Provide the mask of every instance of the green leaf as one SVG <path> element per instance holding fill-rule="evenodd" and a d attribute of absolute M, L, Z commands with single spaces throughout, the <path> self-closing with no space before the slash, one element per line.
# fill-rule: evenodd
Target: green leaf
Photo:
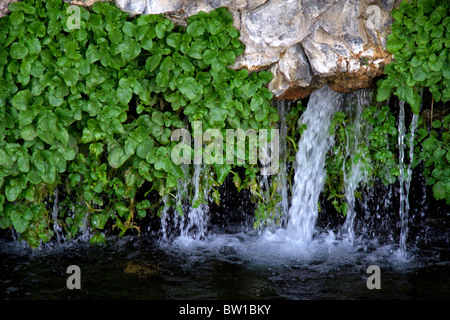
<path fill-rule="evenodd" d="M 89 243 L 94 245 L 98 244 L 102 244 L 106 242 L 105 235 L 101 234 L 95 234 L 90 238 Z M 98 3 L 97 1 L 96 3 Z"/>
<path fill-rule="evenodd" d="M 178 88 L 185 98 L 189 100 L 200 99 L 203 93 L 203 89 L 202 85 L 195 81 L 195 79 L 191 77 L 187 77 L 180 83 L 182 84 L 178 84 Z"/>
<path fill-rule="evenodd" d="M 26 173 L 30 170 L 30 156 L 27 154 L 25 154 L 17 158 L 17 164 L 20 171 Z"/>
<path fill-rule="evenodd" d="M 223 50 L 218 54 L 218 60 L 224 64 L 225 65 L 230 65 L 234 64 L 235 60 L 235 55 L 233 51 L 229 51 Z"/>
<path fill-rule="evenodd" d="M 124 217 L 125 215 L 129 214 L 130 210 L 128 206 L 127 206 L 122 202 L 118 202 L 117 204 L 116 202 L 115 208 L 120 217 Z"/>
<path fill-rule="evenodd" d="M 10 54 L 13 59 L 22 59 L 26 57 L 27 56 L 29 51 L 28 50 L 25 46 L 19 43 L 16 42 L 12 44 L 10 50 Z"/>
<path fill-rule="evenodd" d="M 207 49 L 203 54 L 203 61 L 207 64 L 212 64 L 212 63 L 217 56 L 218 55 L 217 51 L 209 49 Z"/>
<path fill-rule="evenodd" d="M 446 198 L 446 192 L 445 183 L 440 181 L 437 181 L 433 186 L 432 191 L 433 189 L 433 194 L 436 200 L 440 200 Z"/>
<path fill-rule="evenodd" d="M 34 120 L 35 116 L 35 112 L 28 110 L 27 111 L 23 111 L 19 113 L 19 123 L 20 127 L 22 127 L 29 124 Z"/>
<path fill-rule="evenodd" d="M 96 143 L 92 143 L 89 145 L 89 149 L 90 153 L 91 153 L 96 157 L 103 153 L 103 147 L 104 147 L 103 143 L 97 142 Z"/>
<path fill-rule="evenodd" d="M 147 155 L 153 149 L 154 145 L 154 140 L 149 137 L 147 137 L 137 146 L 136 151 L 136 155 L 143 159 L 146 159 Z"/>
<path fill-rule="evenodd" d="M 157 16 L 153 15 L 142 15 L 137 18 L 137 25 L 140 26 L 144 26 L 149 24 L 153 22 L 157 19 Z"/>
<path fill-rule="evenodd" d="M 112 120 L 112 121 L 110 125 L 111 130 L 112 128 L 113 133 L 115 133 L 120 134 L 120 135 L 125 133 L 125 131 L 123 125 L 116 119 Z"/>
<path fill-rule="evenodd" d="M 169 73 L 170 70 L 174 69 L 174 64 L 172 58 L 173 57 L 167 56 L 162 62 L 160 66 L 160 69 L 162 72 Z"/>
<path fill-rule="evenodd" d="M 423 81 L 427 79 L 427 75 L 425 71 L 424 71 L 422 67 L 417 67 L 419 68 L 414 69 L 413 73 L 412 73 L 414 80 L 419 82 Z"/>
<path fill-rule="evenodd" d="M 6 150 L 0 149 L 0 165 L 5 166 L 9 166 L 13 164 L 14 163 L 14 159 L 5 151 Z"/>
<path fill-rule="evenodd" d="M 69 177 L 70 185 L 71 187 L 75 187 L 77 184 L 81 182 L 81 176 L 79 174 L 75 174 L 71 173 L 70 175 L 69 173 Z"/>
<path fill-rule="evenodd" d="M 152 113 L 152 119 L 153 121 L 161 126 L 165 126 L 164 125 L 163 113 L 159 111 L 156 111 Z"/>
<path fill-rule="evenodd" d="M 442 126 L 442 122 L 439 120 L 434 120 L 432 123 L 432 127 L 436 129 L 440 128 Z"/>
<path fill-rule="evenodd" d="M 48 97 L 49 102 L 51 106 L 53 106 L 57 107 L 63 104 L 64 103 L 64 99 L 61 97 L 56 96 L 54 91 L 50 91 Z"/>
<path fill-rule="evenodd" d="M 156 36 L 160 39 L 163 39 L 165 35 L 165 31 L 166 29 L 164 24 L 160 22 L 161 23 L 158 23 L 155 27 Z"/>
<path fill-rule="evenodd" d="M 101 56 L 100 53 L 95 45 L 91 44 L 90 44 L 86 52 L 86 58 L 88 62 L 92 64 L 93 63 L 99 60 L 100 60 Z"/>
<path fill-rule="evenodd" d="M 196 43 L 192 43 L 187 53 L 190 57 L 197 59 L 202 59 L 202 51 L 203 51 L 201 46 L 200 45 Z"/>
<path fill-rule="evenodd" d="M 405 101 L 410 105 L 412 110 L 415 114 L 419 114 L 420 104 L 421 98 L 419 94 L 412 89 L 414 88 L 404 85 L 400 85 L 395 92 L 395 93 L 401 100 Z"/>
<path fill-rule="evenodd" d="M 263 104 L 259 110 L 259 111 L 255 113 L 255 120 L 259 122 L 260 122 L 267 118 L 267 113 L 268 113 L 266 108 Z"/>
<path fill-rule="evenodd" d="M 170 34 L 167 38 L 166 41 L 168 45 L 178 50 L 180 49 L 182 34 L 180 33 L 172 33 L 174 34 Z"/>
<path fill-rule="evenodd" d="M 35 127 L 31 124 L 30 124 L 21 128 L 20 133 L 21 137 L 26 141 L 32 141 L 36 139 L 37 135 L 37 133 Z"/>
<path fill-rule="evenodd" d="M 69 59 L 76 59 L 79 57 L 78 50 L 78 43 L 75 41 L 67 41 L 64 45 L 64 51 Z"/>
<path fill-rule="evenodd" d="M 135 40 L 132 40 L 128 41 L 126 49 L 121 52 L 121 57 L 126 61 L 130 61 L 134 59 L 139 55 L 141 51 L 141 47 L 138 42 L 135 41 Z"/>
<path fill-rule="evenodd" d="M 93 228 L 98 229 L 104 229 L 105 225 L 109 218 L 109 215 L 107 214 L 94 214 L 91 219 L 91 224 Z"/>
<path fill-rule="evenodd" d="M 19 92 L 13 97 L 13 98 L 11 102 L 14 108 L 21 111 L 26 111 L 30 101 L 31 95 L 30 91 L 28 90 L 24 90 Z"/>
<path fill-rule="evenodd" d="M 125 34 L 131 37 L 134 37 L 137 30 L 137 25 L 134 24 L 134 23 L 127 21 L 123 23 L 122 29 L 124 33 Z"/>
<path fill-rule="evenodd" d="M 162 88 L 166 88 L 168 85 L 170 76 L 169 75 L 167 72 L 162 72 L 162 71 L 158 73 L 156 77 L 156 83 L 158 86 Z"/>
<path fill-rule="evenodd" d="M 222 165 L 215 164 L 214 166 L 217 178 L 217 182 L 218 180 L 219 184 L 223 184 L 225 180 L 226 176 L 227 177 L 231 170 L 231 166 L 227 164 L 220 164 Z"/>
<path fill-rule="evenodd" d="M 159 64 L 162 58 L 162 52 L 159 50 L 155 52 L 154 51 L 153 55 L 146 60 L 146 66 L 145 64 L 146 69 L 150 72 L 154 70 Z"/>
<path fill-rule="evenodd" d="M 52 37 L 58 34 L 61 30 L 62 29 L 61 24 L 59 21 L 52 19 L 48 22 L 47 28 L 47 32 L 50 37 Z"/>
<path fill-rule="evenodd" d="M 254 95 L 251 99 L 250 108 L 253 112 L 257 112 L 260 108 L 263 102 L 263 99 L 258 95 Z"/>
<path fill-rule="evenodd" d="M 46 68 L 42 65 L 40 61 L 35 60 L 31 67 L 30 74 L 35 77 L 39 77 L 42 75 Z"/>
<path fill-rule="evenodd" d="M 10 2 L 8 6 L 8 10 L 12 12 L 23 10 L 24 10 L 25 3 L 19 2 Z"/>
<path fill-rule="evenodd" d="M 20 25 L 24 20 L 25 17 L 24 16 L 23 12 L 19 11 L 15 11 L 11 13 L 10 17 L 10 21 L 11 25 L 16 26 Z"/>
<path fill-rule="evenodd" d="M 213 127 L 224 123 L 226 119 L 229 112 L 227 110 L 220 108 L 217 107 L 210 110 L 210 114 L 209 121 L 210 125 L 213 126 Z"/>
<path fill-rule="evenodd" d="M 128 137 L 125 142 L 124 146 L 124 150 L 126 154 L 130 156 L 134 154 L 136 149 L 138 145 L 138 143 L 135 139 Z"/>
<path fill-rule="evenodd" d="M 429 64 L 429 66 L 432 71 L 441 71 L 441 70 L 443 67 L 443 62 L 439 59 L 434 60 L 436 61 L 432 61 L 430 60 L 428 64 Z"/>
<path fill-rule="evenodd" d="M 267 83 L 271 81 L 273 77 L 273 76 L 272 72 L 268 71 L 262 71 L 258 73 L 260 74 L 259 75 L 260 79 L 264 82 L 262 83 Z"/>
<path fill-rule="evenodd" d="M 440 25 L 439 25 L 437 26 L 436 26 L 432 29 L 431 36 L 437 38 L 442 38 L 445 29 L 444 26 Z"/>
<path fill-rule="evenodd" d="M 75 69 L 64 69 L 61 71 L 61 75 L 66 84 L 70 87 L 75 86 L 79 79 L 79 71 Z"/>
<path fill-rule="evenodd" d="M 131 101 L 132 95 L 133 94 L 132 89 L 128 87 L 129 88 L 118 88 L 117 91 L 117 97 L 120 103 L 124 104 L 128 104 Z"/>
<path fill-rule="evenodd" d="M 189 24 L 186 30 L 187 33 L 194 37 L 202 35 L 205 31 L 202 21 L 197 20 Z"/>
<path fill-rule="evenodd" d="M 5 186 L 5 195 L 7 199 L 9 202 L 13 202 L 17 200 L 22 191 L 22 189 L 20 185 L 15 185 L 9 184 Z"/>
<path fill-rule="evenodd" d="M 141 46 L 143 50 L 144 49 L 150 51 L 153 47 L 153 40 L 148 38 L 144 38 L 141 42 Z"/>
<path fill-rule="evenodd" d="M 185 56 L 181 56 L 178 62 L 178 63 L 183 70 L 187 72 L 193 72 L 194 70 L 194 66 L 189 59 Z"/>
<path fill-rule="evenodd" d="M 96 116 L 101 110 L 102 106 L 100 102 L 98 101 L 89 100 L 86 104 L 83 104 L 83 106 L 82 110 L 88 113 L 92 117 Z"/>
<path fill-rule="evenodd" d="M 126 154 L 122 146 L 118 145 L 119 144 L 114 144 L 109 151 L 108 159 L 109 163 L 112 167 L 116 169 L 120 167 L 127 161 L 130 156 Z"/>
<path fill-rule="evenodd" d="M 120 43 L 122 41 L 123 37 L 123 33 L 118 30 L 112 30 L 114 31 L 109 32 L 108 36 L 111 42 L 111 43 L 116 44 Z"/>
<path fill-rule="evenodd" d="M 169 157 L 166 157 L 162 158 L 161 160 L 161 158 L 156 161 L 155 165 L 155 169 L 158 170 L 163 170 L 167 173 L 171 173 L 172 171 L 172 162 L 170 158 Z"/>
<path fill-rule="evenodd" d="M 29 221 L 31 218 L 29 212 L 31 212 L 31 210 L 30 209 L 23 206 L 20 206 L 20 208 L 16 208 L 12 210 L 10 214 L 10 218 L 14 228 L 18 233 L 22 233 L 24 232 L 28 229 Z M 32 217 L 32 212 L 31 215 Z"/>
<path fill-rule="evenodd" d="M 37 38 L 34 38 L 32 39 L 26 43 L 26 46 L 29 51 L 30 56 L 31 55 L 35 54 L 39 54 L 40 53 L 42 48 L 41 44 Z"/>
<path fill-rule="evenodd" d="M 397 37 L 394 33 L 388 34 L 386 47 L 387 48 L 389 52 L 393 53 L 397 52 L 403 47 L 406 42 L 405 39 L 401 39 Z"/>
<path fill-rule="evenodd" d="M 86 60 L 82 60 L 78 62 L 76 69 L 78 70 L 79 74 L 86 76 L 87 75 L 90 73 L 90 65 L 88 61 Z"/>

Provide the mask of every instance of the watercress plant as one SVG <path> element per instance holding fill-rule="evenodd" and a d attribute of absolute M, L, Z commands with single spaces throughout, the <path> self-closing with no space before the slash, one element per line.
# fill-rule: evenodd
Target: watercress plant
<path fill-rule="evenodd" d="M 392 93 L 402 100 L 407 102 L 415 114 L 419 114 L 420 105 L 422 100 L 420 93 L 420 89 L 425 87 L 429 89 L 435 101 L 450 102 L 450 2 L 446 0 L 413 0 L 411 1 L 403 1 L 398 8 L 391 11 L 394 21 L 391 27 L 391 33 L 387 38 L 387 48 L 393 55 L 394 61 L 386 66 L 385 70 L 386 78 L 379 80 L 377 97 L 378 101 L 383 101 L 389 98 Z"/>
<path fill-rule="evenodd" d="M 223 8 L 189 17 L 187 27 L 176 26 L 161 15 L 144 15 L 133 19 L 109 2 L 97 2 L 90 8 L 80 7 L 80 28 L 72 28 L 68 23 L 70 15 L 67 4 L 60 0 L 27 0 L 10 4 L 11 14 L 0 19 L 0 224 L 3 229 L 13 227 L 33 248 L 53 238 L 55 225 L 62 227 L 67 238 L 75 238 L 85 224 L 92 233 L 91 242 L 103 241 L 105 228 L 118 228 L 123 235 L 129 229 L 139 230 L 138 219 L 144 217 L 158 206 L 158 202 L 146 196 L 137 197 L 140 190 L 147 196 L 153 190 L 160 198 L 170 194 L 185 173 L 169 159 L 176 142 L 170 140 L 171 133 L 178 128 L 191 129 L 193 121 L 202 121 L 203 129 L 216 128 L 224 132 L 228 128 L 268 128 L 279 119 L 276 110 L 270 103 L 273 94 L 264 86 L 273 76 L 268 72 L 235 71 L 229 68 L 244 49 L 237 30 L 233 27 L 231 14 Z M 210 166 L 216 182 L 220 185 L 232 169 L 232 165 Z M 52 216 L 52 205 L 58 192 L 65 194 L 56 218 Z M 257 165 L 247 167 L 250 179 L 258 170 Z"/>

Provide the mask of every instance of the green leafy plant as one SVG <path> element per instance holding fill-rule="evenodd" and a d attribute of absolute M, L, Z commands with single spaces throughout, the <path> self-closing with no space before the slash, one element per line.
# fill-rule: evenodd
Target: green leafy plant
<path fill-rule="evenodd" d="M 307 126 L 301 122 L 300 118 L 305 109 L 302 105 L 301 101 L 293 102 L 284 104 L 289 108 L 286 110 L 282 109 L 278 112 L 284 112 L 284 120 L 286 128 L 285 136 L 279 138 L 281 140 L 285 139 L 286 147 L 284 158 L 280 153 L 280 166 L 277 175 L 270 177 L 265 181 L 259 177 L 245 182 L 250 183 L 250 191 L 256 204 L 254 228 L 270 227 L 274 226 L 279 227 L 285 217 L 280 204 L 282 200 L 281 187 L 285 179 L 287 195 L 289 198 L 292 191 L 292 183 L 294 179 L 296 154 L 297 152 L 297 145 L 301 135 Z M 240 185 L 240 180 L 238 180 L 241 189 L 246 184 Z M 280 128 L 280 136 L 282 129 Z M 280 120 L 280 126 L 282 121 Z"/>
<path fill-rule="evenodd" d="M 395 20 L 391 27 L 392 33 L 388 36 L 386 48 L 394 55 L 394 61 L 385 67 L 386 79 L 379 80 L 377 99 L 383 101 L 389 98 L 392 93 L 402 100 L 407 102 L 415 114 L 419 113 L 421 101 L 420 89 L 424 87 L 429 88 L 435 101 L 450 102 L 450 2 L 445 0 L 415 0 L 411 1 L 403 1 L 398 8 L 392 11 L 392 15 Z"/>
<path fill-rule="evenodd" d="M 419 114 L 422 103 L 422 90 L 426 89 L 432 94 L 430 124 L 426 124 L 421 116 L 418 123 L 423 123 L 418 131 L 415 162 L 415 166 L 422 161 L 424 162 L 424 173 L 428 184 L 433 186 L 433 194 L 436 199 L 450 199 L 447 190 L 447 168 L 446 152 L 449 148 L 449 142 L 447 136 L 446 118 L 441 117 L 433 120 L 433 107 L 435 103 L 447 104 L 450 98 L 450 2 L 442 0 L 437 1 L 425 0 L 416 0 L 414 1 L 403 1 L 398 8 L 392 11 L 394 22 L 391 28 L 392 33 L 387 37 L 387 48 L 394 56 L 394 61 L 386 66 L 385 72 L 387 77 L 378 81 L 378 89 L 377 100 L 382 101 L 388 99 L 391 93 L 395 94 L 398 98 L 408 103 L 415 114 Z M 444 111 L 448 112 L 448 107 L 444 107 Z M 428 106 L 421 107 L 426 110 Z"/>
<path fill-rule="evenodd" d="M 12 227 L 33 247 L 50 240 L 54 234 L 53 223 L 62 226 L 68 238 L 75 238 L 85 223 L 92 232 L 91 242 L 103 241 L 106 228 L 118 228 L 120 236 L 130 229 L 140 231 L 137 221 L 156 209 L 162 196 L 170 195 L 184 175 L 183 170 L 169 159 L 176 142 L 170 140 L 172 131 L 179 128 L 191 129 L 193 121 L 202 121 L 203 129 L 216 128 L 225 133 L 226 128 L 268 128 L 279 119 L 276 110 L 270 103 L 273 94 L 264 86 L 273 76 L 268 72 L 251 73 L 228 68 L 244 50 L 237 30 L 233 27 L 231 14 L 223 8 L 189 17 L 187 28 L 176 26 L 161 15 L 146 15 L 132 19 L 109 2 L 97 2 L 90 9 L 80 8 L 80 29 L 69 27 L 68 4 L 58 1 L 27 0 L 10 4 L 11 14 L 0 19 L 0 173 L 0 225 L 3 229 Z M 231 171 L 232 165 L 210 166 L 215 177 L 209 186 L 220 185 Z M 56 221 L 49 217 L 56 188 L 65 194 Z M 146 197 L 152 190 L 160 197 L 156 201 Z M 256 174 L 258 167 L 248 166 L 249 173 Z M 144 189 L 145 197 L 138 197 L 138 191 Z"/>
<path fill-rule="evenodd" d="M 422 161 L 424 165 L 423 175 L 426 179 L 426 183 L 432 187 L 433 195 L 435 199 L 440 200 L 445 199 L 446 203 L 450 205 L 450 113 L 433 121 L 429 130 L 426 123 L 421 117 L 416 140 L 417 142 L 415 149 L 416 158 L 413 164 L 415 167 Z"/>
<path fill-rule="evenodd" d="M 381 106 L 373 105 L 365 107 L 362 111 L 360 122 L 355 122 L 355 105 L 350 105 L 350 110 L 346 112 L 339 111 L 334 114 L 330 128 L 330 132 L 334 137 L 334 144 L 327 156 L 326 163 L 327 175 L 324 194 L 338 212 L 345 216 L 347 212 L 347 203 L 345 197 L 345 176 L 349 176 L 354 165 L 358 164 L 358 169 L 363 173 L 364 181 L 361 181 L 361 186 L 365 185 L 370 186 L 378 179 L 386 185 L 394 183 L 399 175 L 398 161 L 395 152 L 397 141 L 398 131 L 396 127 L 396 120 L 388 106 Z M 359 191 L 355 190 L 355 196 L 359 197 Z M 364 137 L 358 141 L 358 137 Z M 361 130 L 357 134 L 356 130 Z"/>

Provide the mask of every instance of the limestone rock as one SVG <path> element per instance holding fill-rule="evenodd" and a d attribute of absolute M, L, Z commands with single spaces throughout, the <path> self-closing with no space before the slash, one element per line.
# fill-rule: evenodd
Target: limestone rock
<path fill-rule="evenodd" d="M 117 6 L 118 7 L 123 11 L 136 15 L 140 15 L 148 12 L 147 8 L 148 6 L 148 1 L 146 0 L 116 0 L 115 2 Z M 159 3 L 159 0 L 155 2 Z M 156 13 L 160 13 L 162 12 L 158 12 Z"/>
<path fill-rule="evenodd" d="M 291 47 L 284 52 L 280 60 L 272 66 L 271 71 L 274 75 L 274 79 L 269 84 L 269 89 L 274 93 L 275 97 L 280 95 L 290 88 L 296 88 L 301 87 L 305 88 L 310 86 L 312 79 L 309 62 L 301 45 L 298 44 Z"/>

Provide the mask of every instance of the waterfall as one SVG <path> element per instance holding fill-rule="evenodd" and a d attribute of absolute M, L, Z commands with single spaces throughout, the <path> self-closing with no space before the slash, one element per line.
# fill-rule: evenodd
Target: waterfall
<path fill-rule="evenodd" d="M 333 91 L 326 86 L 322 88 L 312 93 L 305 112 L 301 116 L 300 121 L 307 126 L 300 139 L 299 146 L 296 157 L 294 182 L 292 200 L 288 215 L 288 224 L 287 228 L 289 237 L 302 243 L 307 243 L 311 241 L 313 235 L 315 223 L 317 218 L 319 197 L 323 187 L 326 174 L 325 169 L 325 158 L 326 154 L 332 145 L 333 141 L 329 131 L 330 122 L 335 112 L 339 110 L 344 95 Z"/>
<path fill-rule="evenodd" d="M 195 239 L 201 239 L 206 235 L 209 218 L 208 211 L 208 205 L 201 200 L 208 197 L 207 192 L 200 190 L 201 176 L 203 168 L 202 164 L 194 164 L 194 174 L 192 178 L 192 184 L 194 188 L 194 194 L 190 210 L 187 216 L 187 225 L 183 222 L 181 226 L 181 236 L 187 236 L 191 234 Z M 200 192 L 203 192 L 203 196 L 201 199 L 200 196 L 201 196 Z M 185 216 L 183 214 L 183 219 Z"/>
<path fill-rule="evenodd" d="M 52 212 L 53 226 L 54 231 L 56 235 L 57 241 L 60 245 L 61 243 L 61 238 L 60 231 L 62 231 L 62 229 L 58 224 L 59 207 L 58 198 L 58 188 L 56 187 L 54 192 L 54 196 Z"/>
<path fill-rule="evenodd" d="M 200 239 L 206 236 L 209 219 L 209 210 L 208 205 L 205 200 L 209 197 L 207 188 L 203 188 L 202 184 L 205 180 L 205 167 L 201 164 L 193 164 L 194 172 L 192 176 L 189 171 L 190 167 L 183 164 L 182 167 L 184 177 L 178 180 L 176 194 L 164 195 L 162 198 L 162 208 L 160 212 L 161 230 L 161 240 L 165 241 L 169 241 L 178 234 L 182 237 L 189 237 L 195 239 Z M 189 198 L 190 184 L 192 187 L 191 204 L 184 204 L 184 199 Z"/>
<path fill-rule="evenodd" d="M 370 103 L 370 91 L 365 89 L 356 91 L 352 96 L 356 101 L 356 108 L 354 117 L 351 117 L 353 130 L 347 135 L 346 154 L 350 162 L 350 168 L 348 173 L 345 167 L 345 161 L 343 169 L 345 189 L 345 197 L 348 205 L 346 219 L 344 226 L 344 230 L 348 235 L 348 241 L 353 244 L 355 235 L 354 226 L 356 214 L 355 207 L 355 192 L 359 185 L 365 178 L 365 172 L 363 169 L 363 163 L 361 158 L 362 154 L 361 149 L 361 144 L 364 140 L 362 129 L 363 124 L 361 117 L 364 107 Z"/>
<path fill-rule="evenodd" d="M 163 206 L 161 213 L 161 227 L 162 239 L 166 241 L 169 239 L 169 231 L 170 217 L 169 212 L 168 195 L 164 195 L 162 198 Z"/>
<path fill-rule="evenodd" d="M 408 228 L 409 216 L 409 192 L 412 175 L 412 171 L 411 164 L 413 160 L 414 152 L 414 137 L 418 122 L 418 116 L 414 114 L 411 123 L 409 147 L 409 162 L 407 167 L 405 163 L 405 152 L 406 142 L 405 144 L 406 133 L 404 101 L 400 101 L 399 121 L 398 128 L 399 165 L 399 208 L 400 224 L 401 228 L 398 253 L 400 257 L 406 258 L 406 243 L 409 226 Z"/>

